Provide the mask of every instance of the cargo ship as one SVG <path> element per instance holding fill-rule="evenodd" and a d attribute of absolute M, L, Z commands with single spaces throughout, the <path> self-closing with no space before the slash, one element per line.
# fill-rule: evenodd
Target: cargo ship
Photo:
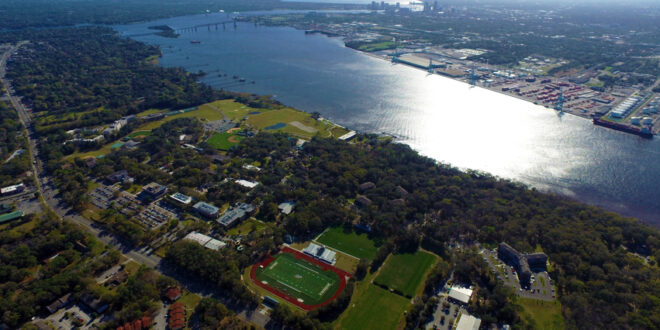
<path fill-rule="evenodd" d="M 601 118 L 593 118 L 594 125 L 602 126 L 620 131 L 637 135 L 641 137 L 649 139 L 653 138 L 653 134 L 649 132 L 643 132 L 640 128 L 628 126 L 623 124 L 613 122 L 605 120 Z"/>
<path fill-rule="evenodd" d="M 195 44 L 200 44 L 201 42 L 197 40 L 193 40 L 191 41 L 190 42 L 190 43 Z"/>

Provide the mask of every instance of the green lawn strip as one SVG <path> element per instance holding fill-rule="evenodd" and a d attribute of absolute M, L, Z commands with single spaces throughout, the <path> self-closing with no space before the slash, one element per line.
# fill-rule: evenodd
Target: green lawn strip
<path fill-rule="evenodd" d="M 393 329 L 397 328 L 405 312 L 410 306 L 410 300 L 371 284 L 366 283 L 368 286 L 365 292 L 361 295 L 359 299 L 352 301 L 342 317 L 341 322 L 336 328 L 345 329 L 360 329 Z"/>
<path fill-rule="evenodd" d="M 355 231 L 345 232 L 343 227 L 330 227 L 317 240 L 317 242 L 361 259 L 365 259 L 372 260 L 375 256 L 377 252 L 377 248 L 374 242 L 364 233 L 356 233 Z"/>
<path fill-rule="evenodd" d="M 398 291 L 413 298 L 416 294 L 418 289 L 423 282 L 426 275 L 437 259 L 435 255 L 422 251 L 418 251 L 413 254 L 408 253 L 404 254 L 398 254 L 392 255 L 382 267 L 383 267 L 375 281 L 376 283 Z"/>
<path fill-rule="evenodd" d="M 259 281 L 266 281 L 268 285 L 277 289 L 291 296 L 302 299 L 305 304 L 312 305 L 321 303 L 331 298 L 338 289 L 340 282 L 339 276 L 335 273 L 331 271 L 324 271 L 316 266 L 304 260 L 295 258 L 292 254 L 282 253 L 277 256 L 267 267 L 258 269 L 257 270 L 256 276 Z"/>
<path fill-rule="evenodd" d="M 208 144 L 214 148 L 217 149 L 226 151 L 238 143 L 229 141 L 229 138 L 233 136 L 239 141 L 245 138 L 236 134 L 230 133 L 216 133 L 210 137 L 207 141 Z"/>
<path fill-rule="evenodd" d="M 561 304 L 557 301 L 544 301 L 527 298 L 518 298 L 518 304 L 522 307 L 523 311 L 522 316 L 529 321 L 535 323 L 534 329 L 564 329 L 564 322 L 561 310 Z"/>

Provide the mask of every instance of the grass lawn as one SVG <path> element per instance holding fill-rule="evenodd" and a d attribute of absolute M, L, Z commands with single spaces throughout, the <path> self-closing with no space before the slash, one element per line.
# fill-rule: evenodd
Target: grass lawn
<path fill-rule="evenodd" d="M 296 258 L 293 254 L 287 253 L 280 253 L 267 267 L 257 269 L 256 277 L 260 282 L 265 282 L 270 286 L 288 295 L 302 300 L 305 304 L 312 305 L 321 303 L 331 298 L 338 289 L 340 284 L 340 276 L 332 271 L 325 271 L 313 264 L 305 260 Z"/>
<path fill-rule="evenodd" d="M 215 149 L 227 151 L 228 150 L 235 145 L 237 145 L 244 137 L 236 134 L 228 133 L 216 133 L 210 137 L 206 142 Z M 230 141 L 230 139 L 234 140 L 236 141 Z"/>
<path fill-rule="evenodd" d="M 133 260 L 129 260 L 124 266 L 124 270 L 130 275 L 134 275 L 137 272 L 140 267 L 140 264 Z"/>
<path fill-rule="evenodd" d="M 179 298 L 178 302 L 180 302 L 184 304 L 188 313 L 186 314 L 191 315 L 197 305 L 201 300 L 202 299 L 199 295 L 192 293 L 188 291 L 184 291 L 183 295 Z"/>
<path fill-rule="evenodd" d="M 330 227 L 316 241 L 327 246 L 354 256 L 358 258 L 372 260 L 375 256 L 377 252 L 377 248 L 374 242 L 364 233 L 357 233 L 353 230 L 346 232 L 343 227 Z"/>
<path fill-rule="evenodd" d="M 438 257 L 429 253 L 418 250 L 415 254 L 399 254 L 391 255 L 386 262 L 375 281 L 377 283 L 399 291 L 408 296 L 413 297 L 416 295 L 418 289 L 424 281 L 426 275 L 436 261 Z"/>
<path fill-rule="evenodd" d="M 410 307 L 410 300 L 405 298 L 376 286 L 370 284 L 362 296 L 357 300 L 352 302 L 344 313 L 343 317 L 340 324 L 335 328 L 346 329 L 354 329 L 358 330 L 365 329 L 396 329 L 401 321 L 405 311 Z"/>
<path fill-rule="evenodd" d="M 140 136 L 147 136 L 151 135 L 151 131 L 147 130 L 142 130 L 140 131 L 135 131 L 126 136 L 130 137 L 128 138 L 134 138 Z"/>
<path fill-rule="evenodd" d="M 254 231 L 258 232 L 262 231 L 269 226 L 269 225 L 261 221 L 257 220 L 253 218 L 249 218 L 241 223 L 237 226 L 229 230 L 227 233 L 232 236 L 241 235 L 245 235 L 250 233 Z"/>
<path fill-rule="evenodd" d="M 561 304 L 557 301 L 550 302 L 526 298 L 518 298 L 518 303 L 523 309 L 523 317 L 528 320 L 535 322 L 534 329 L 564 329 L 564 321 L 561 312 Z"/>
<path fill-rule="evenodd" d="M 240 122 L 243 118 L 251 113 L 257 112 L 272 111 L 268 109 L 258 109 L 249 107 L 241 103 L 234 102 L 233 100 L 221 100 L 219 101 L 212 102 L 206 105 L 212 108 L 218 109 L 222 111 L 229 119 L 233 121 Z"/>
<path fill-rule="evenodd" d="M 396 47 L 396 46 L 395 42 L 391 41 L 382 41 L 384 42 L 373 43 L 361 45 L 358 49 L 362 51 L 371 52 L 388 49 L 392 49 Z"/>
<path fill-rule="evenodd" d="M 198 110 L 182 113 L 166 117 L 160 120 L 149 122 L 142 125 L 138 127 L 135 131 L 143 131 L 147 130 L 150 131 L 160 126 L 165 123 L 179 118 L 183 118 L 196 117 L 204 121 L 212 121 L 219 120 L 224 118 L 224 114 L 220 111 L 206 105 L 198 106 Z"/>
<path fill-rule="evenodd" d="M 275 129 L 265 130 L 270 132 L 281 131 L 303 139 L 310 139 L 317 134 L 323 137 L 340 136 L 349 131 L 345 129 L 337 126 L 329 121 L 323 120 L 316 120 L 311 117 L 311 114 L 291 108 L 283 108 L 285 109 L 265 111 L 259 114 L 249 115 L 246 122 L 248 126 L 261 130 L 277 125 Z M 281 124 L 285 124 L 283 127 Z"/>

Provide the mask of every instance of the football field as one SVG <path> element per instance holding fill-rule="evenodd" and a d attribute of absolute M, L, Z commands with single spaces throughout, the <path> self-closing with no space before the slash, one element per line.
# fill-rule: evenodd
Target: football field
<path fill-rule="evenodd" d="M 256 273 L 257 280 L 282 292 L 297 299 L 298 301 L 307 305 L 315 305 L 326 301 L 332 297 L 339 288 L 340 280 L 338 273 L 328 270 L 325 271 L 317 266 L 303 259 L 297 259 L 293 254 L 287 253 L 280 253 L 272 262 L 263 268 L 259 268 Z"/>

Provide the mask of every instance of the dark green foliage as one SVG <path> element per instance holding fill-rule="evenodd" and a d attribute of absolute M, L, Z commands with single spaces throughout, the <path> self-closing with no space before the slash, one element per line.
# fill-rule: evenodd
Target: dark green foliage
<path fill-rule="evenodd" d="M 214 284 L 220 289 L 227 293 L 227 297 L 231 297 L 235 301 L 247 306 L 253 305 L 257 303 L 257 298 L 241 283 L 239 265 L 230 250 L 226 249 L 220 252 L 209 250 L 194 242 L 184 241 L 180 241 L 171 246 L 167 251 L 166 260 L 181 269 L 192 275 L 198 276 L 206 281 L 210 284 Z"/>
<path fill-rule="evenodd" d="M 120 37 L 110 29 L 98 27 L 46 30 L 35 36 L 31 43 L 21 49 L 22 60 L 10 62 L 8 76 L 13 80 L 17 93 L 25 96 L 27 103 L 32 104 L 34 111 L 60 116 L 62 120 L 52 117 L 37 120 L 37 132 L 48 133 L 60 129 L 93 125 L 117 119 L 122 115 L 150 108 L 181 108 L 197 105 L 219 97 L 221 93 L 213 91 L 210 87 L 196 83 L 194 78 L 181 69 L 165 69 L 149 63 L 149 57 L 155 58 L 161 54 L 158 48 Z M 63 115 L 73 113 L 74 117 Z"/>
<path fill-rule="evenodd" d="M 75 226 L 42 216 L 31 220 L 36 222 L 34 229 L 12 233 L 9 229 L 0 231 L 0 320 L 10 328 L 18 328 L 32 317 L 46 311 L 46 306 L 65 294 L 78 292 L 81 287 L 83 277 L 90 273 L 94 268 L 86 266 L 83 261 L 90 260 L 73 248 L 76 241 L 91 243 L 87 241 L 87 237 Z M 97 264 L 95 269 L 100 271 L 107 269 L 108 265 Z M 42 264 L 39 268 L 34 267 Z"/>

